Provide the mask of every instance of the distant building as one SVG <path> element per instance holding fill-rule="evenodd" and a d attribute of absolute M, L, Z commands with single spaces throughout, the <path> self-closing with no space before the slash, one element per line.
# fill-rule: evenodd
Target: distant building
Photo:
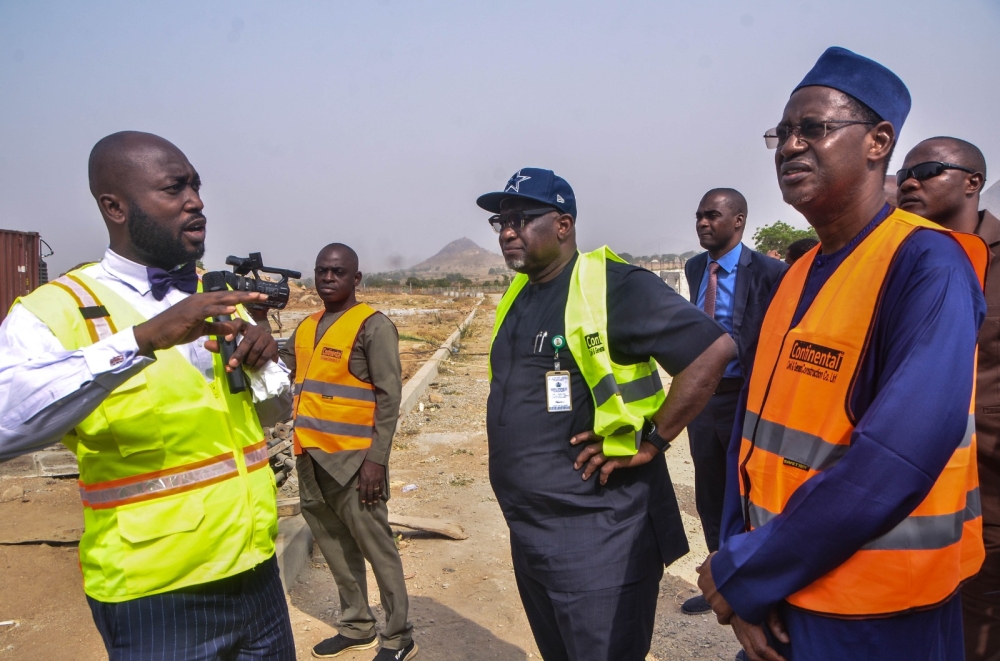
<path fill-rule="evenodd" d="M 683 268 L 679 269 L 662 270 L 658 272 L 660 277 L 672 288 L 679 294 L 686 299 L 690 298 L 688 282 Z"/>

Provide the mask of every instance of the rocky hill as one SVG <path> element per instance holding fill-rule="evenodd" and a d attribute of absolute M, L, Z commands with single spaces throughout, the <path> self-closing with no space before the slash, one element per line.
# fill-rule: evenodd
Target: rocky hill
<path fill-rule="evenodd" d="M 468 277 L 476 276 L 481 277 L 486 276 L 490 269 L 506 269 L 505 263 L 502 256 L 481 247 L 471 240 L 463 237 L 448 244 L 432 257 L 417 264 L 407 270 L 420 274 L 434 275 L 438 274 L 459 273 Z"/>

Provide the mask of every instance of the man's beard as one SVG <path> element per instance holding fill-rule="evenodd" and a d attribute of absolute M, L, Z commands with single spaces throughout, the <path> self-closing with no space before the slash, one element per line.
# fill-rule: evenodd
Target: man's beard
<path fill-rule="evenodd" d="M 167 227 L 154 221 L 136 204 L 130 201 L 126 226 L 131 240 L 136 250 L 152 265 L 168 270 L 201 258 L 205 251 L 204 243 L 192 250 L 186 248 L 181 237 L 172 235 Z"/>
<path fill-rule="evenodd" d="M 508 268 L 520 272 L 524 268 L 525 264 L 525 260 L 522 256 L 522 258 L 515 258 L 504 260 Z"/>

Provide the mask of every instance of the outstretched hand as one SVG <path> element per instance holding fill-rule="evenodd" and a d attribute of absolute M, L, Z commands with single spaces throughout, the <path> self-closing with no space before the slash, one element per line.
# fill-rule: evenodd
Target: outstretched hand
<path fill-rule="evenodd" d="M 231 291 L 221 291 L 193 294 L 147 321 L 135 326 L 133 331 L 140 355 L 151 356 L 154 351 L 167 349 L 177 345 L 189 343 L 205 335 L 229 336 L 237 333 L 242 321 L 212 322 L 211 317 L 235 314 L 237 304 L 243 304 L 266 300 L 267 295 L 253 292 Z"/>
<path fill-rule="evenodd" d="M 583 468 L 582 480 L 587 480 L 598 470 L 600 474 L 599 480 L 601 485 L 605 485 L 611 473 L 618 468 L 639 466 L 648 463 L 658 452 L 655 446 L 645 441 L 641 443 L 638 451 L 634 456 L 608 457 L 603 452 L 603 438 L 590 431 L 573 436 L 570 440 L 571 445 L 588 444 L 578 456 L 574 463 L 574 469 L 579 470 Z"/>

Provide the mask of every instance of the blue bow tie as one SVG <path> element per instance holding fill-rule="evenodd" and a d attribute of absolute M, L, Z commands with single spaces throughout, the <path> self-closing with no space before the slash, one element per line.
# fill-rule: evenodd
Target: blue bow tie
<path fill-rule="evenodd" d="M 152 294 L 157 301 L 162 300 L 171 287 L 191 295 L 197 291 L 198 278 L 193 261 L 181 267 L 169 272 L 157 267 L 147 267 L 147 272 Z"/>

